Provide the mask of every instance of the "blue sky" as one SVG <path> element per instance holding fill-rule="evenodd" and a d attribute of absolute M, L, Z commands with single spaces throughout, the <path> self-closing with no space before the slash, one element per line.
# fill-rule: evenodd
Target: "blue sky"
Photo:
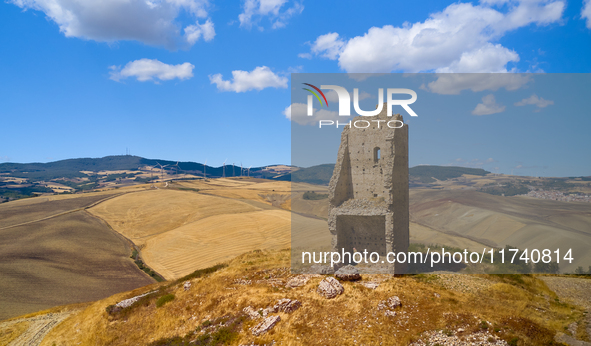
<path fill-rule="evenodd" d="M 533 0 L 523 1 L 488 0 L 479 2 L 407 1 L 319 1 L 257 0 L 226 2 L 207 0 L 117 0 L 101 2 L 90 0 L 13 0 L 0 3 L 0 117 L 3 129 L 0 162 L 43 162 L 80 157 L 98 157 L 124 153 L 128 147 L 132 154 L 150 158 L 205 162 L 216 166 L 225 161 L 256 166 L 291 162 L 291 122 L 285 115 L 290 102 L 290 73 L 387 72 L 485 72 L 590 73 L 591 67 L 591 6 L 588 1 Z M 473 146 L 473 137 L 486 136 L 491 122 L 502 113 L 475 115 L 469 113 L 456 115 L 460 133 L 471 133 L 465 140 L 454 136 L 458 150 L 433 153 L 433 145 L 447 139 L 434 130 L 437 115 L 425 114 L 414 120 L 420 133 L 411 142 L 411 165 L 424 164 L 479 166 L 502 173 L 541 175 L 591 175 L 589 145 L 583 141 L 569 159 L 543 156 L 539 148 L 525 146 L 539 135 L 526 129 L 537 120 L 534 116 L 518 121 L 523 149 L 508 152 L 505 147 L 488 146 L 480 150 L 461 150 Z M 586 135 L 588 121 L 580 117 L 572 119 L 563 131 L 577 138 Z M 488 94 L 473 94 L 478 100 Z M 554 104 L 543 108 L 550 112 Z"/>

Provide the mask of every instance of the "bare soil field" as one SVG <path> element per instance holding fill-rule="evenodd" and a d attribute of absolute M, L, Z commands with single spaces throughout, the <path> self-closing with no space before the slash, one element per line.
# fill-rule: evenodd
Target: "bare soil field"
<path fill-rule="evenodd" d="M 591 254 L 588 250 L 591 246 L 591 203 L 564 202 L 523 197 L 502 197 L 469 190 L 437 190 L 419 189 L 411 191 L 410 209 L 411 221 L 431 229 L 451 236 L 464 238 L 473 242 L 489 246 L 500 247 L 510 245 L 525 249 L 549 249 L 553 251 L 558 248 L 571 249 L 575 260 L 571 264 L 561 261 L 561 271 L 572 272 L 581 264 L 585 269 L 591 261 Z"/>
<path fill-rule="evenodd" d="M 49 217 L 77 209 L 83 208 L 109 197 L 117 195 L 111 191 L 110 193 L 92 193 L 86 194 L 39 197 L 18 200 L 7 203 L 0 204 L 0 230 L 8 227 Z"/>
<path fill-rule="evenodd" d="M 506 197 L 487 194 L 472 190 L 452 189 L 445 190 L 425 189 L 410 189 L 410 196 L 410 239 L 410 243 L 436 244 L 482 252 L 483 247 L 503 247 L 507 245 L 517 246 L 522 249 L 573 249 L 575 261 L 570 264 L 563 261 L 561 265 L 561 271 L 572 272 L 580 265 L 586 269 L 591 262 L 591 254 L 588 250 L 591 246 L 591 203 L 564 202 L 523 197 Z M 312 200 L 303 200 L 303 192 L 314 191 L 319 194 L 328 194 L 327 187 L 304 184 L 297 187 L 293 186 L 291 205 L 292 211 L 301 215 L 326 220 L 328 199 Z M 326 226 L 321 221 L 313 225 L 314 231 L 307 231 L 306 237 L 297 235 L 294 239 L 314 237 L 325 232 Z M 292 231 L 305 228 L 297 219 L 292 225 Z M 473 180 L 479 180 L 474 177 L 468 177 Z M 313 224 L 305 220 L 308 226 Z"/>
<path fill-rule="evenodd" d="M 115 293 L 140 287 L 155 281 L 141 272 L 129 257 L 130 249 L 127 241 L 110 229 L 106 224 L 82 210 L 41 221 L 0 230 L 0 279 L 0 320 L 60 305 L 96 300 L 109 296 Z M 56 210 L 45 207 L 38 214 L 35 207 L 32 212 L 19 214 L 12 210 L 12 223 L 30 220 L 31 215 L 35 216 L 56 214 Z M 95 201 L 92 197 L 79 200 L 67 200 L 68 204 L 58 204 L 59 211 L 77 207 Z M 32 206 L 45 205 L 41 202 Z M 24 208 L 24 212 L 32 209 Z"/>
<path fill-rule="evenodd" d="M 328 194 L 328 187 L 301 183 L 296 184 L 292 184 L 292 189 L 291 210 L 307 218 L 302 218 L 294 219 L 292 223 L 292 231 L 297 230 L 301 233 L 291 239 L 301 244 L 298 246 L 309 246 L 311 242 L 315 242 L 318 245 L 323 244 L 317 248 L 325 251 L 330 248 L 330 238 L 326 221 L 328 217 L 328 198 L 316 200 L 307 200 L 303 198 L 303 194 L 308 191 L 312 191 L 318 194 Z M 439 244 L 472 250 L 482 251 L 483 244 L 458 234 L 445 233 L 440 230 L 422 225 L 415 222 L 410 222 L 410 243 Z M 314 221 L 308 218 L 314 218 L 323 219 Z M 311 241 L 306 243 L 304 239 L 310 239 Z M 411 200 L 412 203 L 417 200 Z"/>

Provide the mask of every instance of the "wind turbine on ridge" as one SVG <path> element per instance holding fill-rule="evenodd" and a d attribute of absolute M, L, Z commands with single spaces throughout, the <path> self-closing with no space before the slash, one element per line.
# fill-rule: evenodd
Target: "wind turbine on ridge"
<path fill-rule="evenodd" d="M 170 165 L 164 165 L 164 166 L 157 162 L 157 165 L 160 166 L 161 172 L 161 178 L 164 179 L 164 172 L 163 174 L 164 170 L 163 169 L 168 166 Z"/>
<path fill-rule="evenodd" d="M 227 157 L 223 164 L 223 178 L 225 178 L 225 166 L 227 159 Z"/>
<path fill-rule="evenodd" d="M 157 166 L 155 165 L 153 166 L 146 166 L 149 168 L 151 175 L 150 181 L 154 180 L 153 179 L 153 169 Z"/>

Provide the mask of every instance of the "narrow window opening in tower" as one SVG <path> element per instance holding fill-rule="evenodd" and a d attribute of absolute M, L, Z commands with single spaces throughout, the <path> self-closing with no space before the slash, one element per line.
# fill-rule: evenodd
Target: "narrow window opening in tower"
<path fill-rule="evenodd" d="M 380 149 L 381 148 L 377 147 L 375 148 L 374 149 L 374 161 L 377 162 L 380 158 Z"/>

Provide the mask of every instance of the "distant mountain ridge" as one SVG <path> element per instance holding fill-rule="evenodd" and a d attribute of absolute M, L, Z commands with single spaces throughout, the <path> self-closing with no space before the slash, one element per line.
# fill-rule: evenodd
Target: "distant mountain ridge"
<path fill-rule="evenodd" d="M 409 175 L 413 178 L 419 180 L 423 183 L 428 183 L 435 182 L 435 179 L 442 181 L 459 177 L 465 174 L 468 175 L 484 176 L 492 172 L 490 172 L 480 168 L 472 168 L 452 166 L 419 165 L 421 166 L 416 166 L 409 169 Z"/>
<path fill-rule="evenodd" d="M 465 174 L 481 176 L 491 173 L 483 169 L 449 166 L 432 166 L 423 165 L 410 168 L 409 173 L 411 180 L 418 180 L 425 183 L 435 182 L 435 179 L 440 180 L 446 180 L 456 178 Z M 306 168 L 301 168 L 294 172 L 277 178 L 276 180 L 290 180 L 294 182 L 303 182 L 320 185 L 326 185 L 330 182 L 335 164 L 323 164 Z"/>
<path fill-rule="evenodd" d="M 133 171 L 145 166 L 166 165 L 171 167 L 176 165 L 176 161 L 143 158 L 138 156 L 122 155 L 97 158 L 85 158 L 69 159 L 45 163 L 0 163 L 0 173 L 8 173 L 10 176 L 34 180 L 48 180 L 60 178 L 73 178 L 87 176 L 80 171 L 107 171 L 128 170 Z M 306 168 L 301 168 L 291 173 L 279 173 L 272 171 L 266 171 L 265 168 L 272 166 L 256 167 L 250 169 L 251 176 L 255 176 L 282 181 L 305 182 L 313 184 L 324 185 L 329 184 L 334 168 L 334 164 L 322 164 Z M 459 177 L 465 174 L 482 176 L 491 173 L 483 169 L 448 166 L 430 166 L 424 165 L 410 168 L 409 173 L 412 179 L 418 180 L 423 183 L 429 183 L 438 180 L 445 180 Z M 208 177 L 220 177 L 224 174 L 223 167 L 214 167 L 195 162 L 185 161 L 178 164 L 179 169 L 184 172 L 203 172 L 204 166 Z M 240 167 L 233 165 L 225 165 L 225 173 L 226 177 L 240 176 Z"/>
<path fill-rule="evenodd" d="M 14 177 L 38 180 L 47 180 L 59 178 L 72 178 L 86 176 L 79 171 L 91 171 L 95 172 L 102 171 L 133 170 L 137 170 L 143 166 L 153 166 L 157 164 L 173 166 L 177 163 L 176 161 L 153 159 L 147 159 L 139 156 L 124 155 L 108 156 L 100 158 L 83 158 L 69 159 L 45 163 L 0 163 L 0 173 L 8 173 Z M 178 162 L 179 169 L 183 171 L 195 171 L 202 172 L 205 165 L 207 176 L 215 177 L 223 175 L 223 167 L 213 167 L 194 162 Z M 240 166 L 230 165 L 225 166 L 226 176 L 240 175 Z M 258 172 L 260 175 L 265 167 L 255 167 L 250 169 L 251 174 Z"/>

